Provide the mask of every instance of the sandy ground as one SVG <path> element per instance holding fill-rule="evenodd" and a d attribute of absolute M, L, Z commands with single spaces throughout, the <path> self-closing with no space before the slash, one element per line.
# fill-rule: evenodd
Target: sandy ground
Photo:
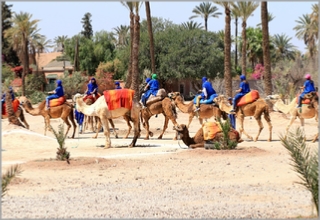
<path fill-rule="evenodd" d="M 22 129 L 8 124 L 8 120 L 2 120 L 2 172 L 6 171 L 10 165 L 20 163 L 23 171 L 19 177 L 14 179 L 2 204 L 2 218 L 171 218 L 290 218 L 315 216 L 316 211 L 312 204 L 310 193 L 296 182 L 301 181 L 290 165 L 290 157 L 279 140 L 279 134 L 283 133 L 288 119 L 277 113 L 271 113 L 273 128 L 273 142 L 267 142 L 268 133 L 267 124 L 263 122 L 265 126 L 258 141 L 254 142 L 242 137 L 245 141 L 239 144 L 236 150 L 224 151 L 197 149 L 187 149 L 182 141 L 173 141 L 174 133 L 171 121 L 162 141 L 157 139 L 164 122 L 163 116 L 152 117 L 150 124 L 154 137 L 149 140 L 144 140 L 145 132 L 144 128 L 135 148 L 126 148 L 131 141 L 133 131 L 127 139 L 115 139 L 112 134 L 112 148 L 106 149 L 99 147 L 105 143 L 103 133 L 99 133 L 98 139 L 92 139 L 93 133 L 76 134 L 76 139 L 67 139 L 66 144 L 71 155 L 71 160 L 69 166 L 66 162 L 54 160 L 58 145 L 51 131 L 45 137 L 43 117 L 25 114 L 31 130 Z M 317 124 L 314 119 L 307 119 L 305 125 L 309 141 L 317 130 Z M 255 120 L 248 117 L 245 121 L 245 127 L 250 135 L 255 136 L 258 127 Z M 114 119 L 120 137 L 124 136 L 127 128 L 124 119 Z M 194 117 L 189 133 L 192 137 L 200 127 L 198 119 Z M 178 123 L 187 123 L 188 115 L 178 111 Z M 62 120 L 52 118 L 51 123 L 56 130 Z M 318 143 L 309 143 L 310 148 L 317 149 Z M 297 119 L 292 128 L 300 126 Z"/>

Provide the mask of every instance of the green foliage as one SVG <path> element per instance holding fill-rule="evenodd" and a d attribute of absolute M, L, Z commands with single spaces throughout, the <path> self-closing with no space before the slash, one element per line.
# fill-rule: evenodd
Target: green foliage
<path fill-rule="evenodd" d="M 82 19 L 81 23 L 83 24 L 83 31 L 81 31 L 81 33 L 84 37 L 89 39 L 93 36 L 93 32 L 91 22 L 92 22 L 90 18 L 92 17 L 91 13 L 86 13 Z"/>
<path fill-rule="evenodd" d="M 11 181 L 20 174 L 21 174 L 22 170 L 20 165 L 18 164 L 15 165 L 10 167 L 10 168 L 6 173 L 2 175 L 2 191 L 1 198 L 3 198 L 8 190 L 8 187 Z"/>
<path fill-rule="evenodd" d="M 10 81 L 14 80 L 15 73 L 13 73 L 15 72 L 11 70 L 10 66 L 6 65 L 2 65 L 2 73 L 1 71 L 2 77 L 1 75 L 2 79 L 2 83 L 6 82 L 5 81 L 5 80 L 9 80 Z"/>
<path fill-rule="evenodd" d="M 62 81 L 65 94 L 68 97 L 70 97 L 80 91 L 83 86 L 86 82 L 87 81 L 87 77 L 83 76 L 84 75 L 80 73 L 82 72 L 74 72 L 72 75 L 66 74 L 61 78 Z"/>
<path fill-rule="evenodd" d="M 314 204 L 317 210 L 317 214 L 319 215 L 319 199 L 318 195 L 319 185 L 318 176 L 319 168 L 318 153 L 317 151 L 311 152 L 310 148 L 307 148 L 305 138 L 301 129 L 297 128 L 295 132 L 289 132 L 288 137 L 280 136 L 281 141 L 283 146 L 287 149 L 291 157 L 292 165 L 294 169 L 299 175 L 301 182 L 297 182 L 302 185 L 310 192 L 311 192 Z"/>
<path fill-rule="evenodd" d="M 67 134 L 64 134 L 64 125 L 62 124 L 61 123 L 58 127 L 58 132 L 55 131 L 51 125 L 50 126 L 53 133 L 59 145 L 59 148 L 57 148 L 58 152 L 57 150 L 56 156 L 57 160 L 62 160 L 62 161 L 66 160 L 69 165 L 69 163 L 70 153 L 68 152 L 66 147 L 64 147 L 65 143 L 65 140 L 67 136 Z"/>

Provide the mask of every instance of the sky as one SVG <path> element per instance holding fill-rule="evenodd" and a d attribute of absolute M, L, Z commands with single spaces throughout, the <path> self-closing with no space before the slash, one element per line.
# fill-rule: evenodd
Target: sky
<path fill-rule="evenodd" d="M 92 27 L 94 32 L 103 30 L 111 32 L 116 27 L 130 24 L 129 15 L 129 10 L 122 5 L 120 1 L 103 1 L 53 2 L 22 1 L 24 2 L 7 1 L 7 4 L 12 4 L 11 10 L 14 12 L 27 12 L 33 15 L 31 19 L 39 19 L 38 27 L 40 28 L 40 33 L 53 41 L 54 37 L 65 35 L 71 37 L 81 32 L 82 28 L 81 20 L 87 12 L 91 13 Z M 296 38 L 293 28 L 297 25 L 296 21 L 304 14 L 310 14 L 312 11 L 312 4 L 318 4 L 318 1 L 294 1 L 278 2 L 268 2 L 268 10 L 275 18 L 269 24 L 269 31 L 270 35 L 279 34 L 285 34 L 292 39 L 289 41 L 301 51 L 304 52 L 306 47 L 303 41 Z M 150 1 L 151 15 L 154 17 L 161 17 L 171 21 L 176 24 L 180 24 L 189 21 L 189 17 L 193 15 L 192 10 L 202 2 L 200 1 L 182 1 L 178 2 L 160 1 Z M 224 29 L 224 11 L 222 7 L 216 4 L 212 4 L 217 6 L 222 15 L 218 18 L 209 18 L 208 23 L 208 30 L 216 32 Z M 247 20 L 247 27 L 256 27 L 257 24 L 261 23 L 260 5 Z M 140 21 L 146 19 L 144 3 L 140 9 Z M 202 18 L 197 18 L 193 21 L 200 23 L 204 26 L 204 22 Z M 231 20 L 231 30 L 233 36 L 234 34 L 234 20 Z M 240 23 L 238 26 L 238 33 L 241 33 L 241 19 L 239 19 Z"/>

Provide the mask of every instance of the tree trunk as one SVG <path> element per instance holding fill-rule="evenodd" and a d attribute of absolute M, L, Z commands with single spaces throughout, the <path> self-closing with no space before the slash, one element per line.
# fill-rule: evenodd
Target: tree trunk
<path fill-rule="evenodd" d="M 242 38 L 243 42 L 242 43 L 242 55 L 241 53 L 242 59 L 242 74 L 246 75 L 246 43 L 247 45 L 246 38 L 246 21 L 243 21 L 242 26 Z"/>
<path fill-rule="evenodd" d="M 237 39 L 238 35 L 238 17 L 236 17 L 235 20 L 235 69 L 237 68 L 238 64 L 238 43 Z"/>
<path fill-rule="evenodd" d="M 233 96 L 232 95 L 232 85 L 231 66 L 231 33 L 230 28 L 231 30 L 230 21 L 231 23 L 230 9 L 229 7 L 225 7 L 225 25 L 224 44 L 225 44 L 224 51 L 225 54 L 224 59 L 224 78 L 226 95 L 229 97 Z"/>
<path fill-rule="evenodd" d="M 146 14 L 148 26 L 148 30 L 150 42 L 150 51 L 151 63 L 151 67 L 152 73 L 156 73 L 155 62 L 154 42 L 152 26 L 151 13 L 150 9 L 150 5 L 149 1 L 147 1 L 145 2 L 146 10 Z"/>
<path fill-rule="evenodd" d="M 262 23 L 263 43 L 263 49 L 264 77 L 264 85 L 265 95 L 272 95 L 272 84 L 271 77 L 272 79 L 271 72 L 270 51 L 269 44 L 269 39 L 268 20 L 268 15 L 267 2 L 261 2 L 261 17 Z"/>
<path fill-rule="evenodd" d="M 139 90 L 139 51 L 140 31 L 140 24 L 139 22 L 140 18 L 138 14 L 136 14 L 134 18 L 134 31 L 133 46 L 133 50 L 132 69 L 132 83 L 130 88 L 134 90 L 135 90 L 134 99 L 134 100 L 138 101 L 140 97 Z"/>
<path fill-rule="evenodd" d="M 131 87 L 132 79 L 132 74 L 133 70 L 132 69 L 133 51 L 134 32 L 134 13 L 132 12 L 130 12 L 130 55 L 129 59 L 128 74 L 126 79 L 125 88 L 129 88 Z"/>
<path fill-rule="evenodd" d="M 207 32 L 207 22 L 208 18 L 203 19 L 205 20 L 205 29 Z"/>
<path fill-rule="evenodd" d="M 24 43 L 23 48 L 24 46 L 23 50 L 24 56 L 23 64 L 22 79 L 22 96 L 25 96 L 25 78 L 27 75 L 29 71 L 29 62 L 28 45 L 28 41 L 24 35 L 23 37 L 23 41 Z"/>
<path fill-rule="evenodd" d="M 76 41 L 75 49 L 74 64 L 74 69 L 75 71 L 79 71 L 79 40 L 77 36 Z"/>

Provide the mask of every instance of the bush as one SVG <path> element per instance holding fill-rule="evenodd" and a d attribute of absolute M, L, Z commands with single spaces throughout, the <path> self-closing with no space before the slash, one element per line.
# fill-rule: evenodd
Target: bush
<path fill-rule="evenodd" d="M 15 75 L 14 71 L 11 70 L 10 66 L 6 65 L 2 65 L 2 82 L 3 84 L 6 80 L 10 81 L 14 80 L 14 75 Z"/>
<path fill-rule="evenodd" d="M 56 149 L 59 150 L 55 153 L 57 154 L 56 157 L 57 160 L 62 160 L 62 161 L 66 160 L 68 164 L 70 164 L 70 160 L 69 162 L 70 157 L 70 153 L 68 152 L 66 147 L 64 147 L 65 143 L 65 140 L 67 136 L 67 134 L 64 134 L 64 125 L 62 124 L 60 124 L 58 128 L 58 132 L 55 131 L 51 125 L 50 126 L 53 133 L 56 138 L 57 141 L 59 145 L 59 148 Z"/>
<path fill-rule="evenodd" d="M 86 82 L 87 81 L 87 77 L 82 74 L 81 72 L 74 72 L 72 75 L 66 74 L 61 78 L 63 85 L 65 95 L 69 98 L 73 95 L 80 91 L 83 86 Z"/>

